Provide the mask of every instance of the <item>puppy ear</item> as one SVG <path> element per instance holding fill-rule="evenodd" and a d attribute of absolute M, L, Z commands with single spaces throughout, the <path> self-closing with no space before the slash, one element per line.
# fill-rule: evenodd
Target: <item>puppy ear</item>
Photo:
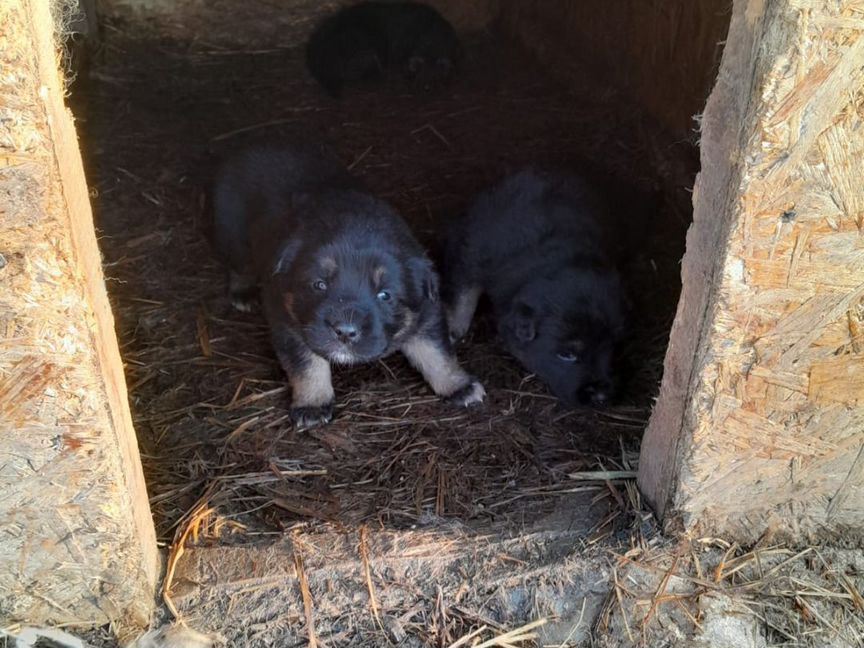
<path fill-rule="evenodd" d="M 538 317 L 535 309 L 523 302 L 516 302 L 511 309 L 504 317 L 501 322 L 501 328 L 506 337 L 510 337 L 521 344 L 526 344 L 532 341 L 536 338 L 536 325 Z"/>
<path fill-rule="evenodd" d="M 272 275 L 276 275 L 285 273 L 289 270 L 299 251 L 300 245 L 298 241 L 294 240 L 288 240 L 279 247 L 274 255 L 272 266 Z"/>
<path fill-rule="evenodd" d="M 415 292 L 417 294 L 434 303 L 438 301 L 439 297 L 439 278 L 432 262 L 427 257 L 416 257 L 408 260 L 408 267 L 410 276 L 409 281 Z"/>
<path fill-rule="evenodd" d="M 281 243 L 274 254 L 271 266 L 272 275 L 282 274 L 288 271 L 298 255 L 301 246 L 299 242 L 295 240 L 289 239 Z M 310 209 L 313 198 L 308 194 L 300 192 L 291 195 L 290 202 L 290 210 L 294 212 L 304 212 Z"/>

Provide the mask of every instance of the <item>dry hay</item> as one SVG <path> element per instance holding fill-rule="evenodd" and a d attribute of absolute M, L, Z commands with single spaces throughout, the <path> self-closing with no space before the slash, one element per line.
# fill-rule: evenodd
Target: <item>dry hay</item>
<path fill-rule="evenodd" d="M 322 636 L 320 644 L 370 648 L 387 645 L 489 648 L 493 646 L 626 648 L 720 647 L 859 648 L 864 644 L 864 558 L 859 552 L 811 546 L 799 549 L 767 545 L 744 549 L 715 538 L 682 538 L 672 541 L 635 532 L 628 551 L 575 544 L 549 555 L 541 539 L 523 537 L 470 554 L 467 561 L 456 562 L 462 582 L 445 578 L 402 580 L 420 565 L 412 557 L 448 556 L 467 543 L 442 540 L 441 536 L 418 537 L 399 549 L 397 563 L 378 552 L 394 539 L 370 541 L 361 530 L 354 552 L 361 566 L 351 598 L 339 597 L 340 609 L 333 610 L 333 590 L 342 590 L 348 581 L 329 582 L 335 573 L 325 567 L 334 562 L 331 544 L 295 535 L 289 553 L 280 548 L 276 555 L 295 555 L 295 561 L 313 565 L 308 575 L 285 568 L 290 579 L 302 577 L 306 611 L 284 590 L 269 590 L 266 581 L 278 583 L 283 575 L 270 568 L 266 580 L 240 569 L 238 587 L 233 587 L 231 565 L 220 570 L 220 588 L 232 603 L 222 616 L 194 610 L 192 623 L 212 629 L 224 622 L 234 634 L 223 638 L 219 645 L 314 645 L 310 637 Z M 502 600 L 519 607 L 527 622 L 502 625 L 497 619 Z M 86 634 L 88 644 L 108 648 L 115 645 L 104 631 Z M 483 592 L 468 583 L 479 572 L 492 588 Z M 5 628 L 1 634 L 14 635 L 20 628 Z M 544 634 L 555 625 L 558 633 Z M 551 557 L 555 564 L 541 565 Z M 531 555 L 535 565 L 524 562 Z M 283 595 L 274 601 L 273 591 Z"/>
<path fill-rule="evenodd" d="M 646 125 L 615 116 L 616 96 L 587 97 L 543 76 L 518 51 L 503 53 L 485 36 L 471 44 L 469 67 L 447 95 L 418 99 L 397 82 L 353 94 L 340 104 L 330 102 L 305 76 L 298 51 L 246 52 L 157 39 L 137 40 L 123 23 L 108 23 L 98 65 L 72 89 L 115 316 L 158 535 L 172 547 L 163 594 L 177 616 L 186 617 L 180 571 L 190 564 L 190 549 L 280 538 L 287 532 L 317 535 L 367 527 L 377 537 L 386 529 L 454 529 L 466 537 L 519 537 L 539 523 L 565 530 L 574 551 L 598 550 L 611 540 L 626 541 L 644 522 L 633 481 L 639 440 L 657 384 L 678 289 L 678 265 L 687 217 L 673 209 L 665 213 L 658 179 L 648 169 L 657 158 Z M 625 271 L 633 280 L 637 316 L 622 404 L 601 413 L 567 411 L 497 346 L 484 319 L 458 351 L 461 359 L 487 386 L 489 401 L 483 409 L 461 411 L 445 408 L 401 358 L 335 372 L 338 415 L 329 427 L 298 433 L 288 420 L 289 393 L 259 316 L 233 313 L 224 294 L 223 270 L 213 258 L 196 218 L 199 190 L 210 174 L 211 155 L 250 137 L 271 137 L 300 128 L 321 135 L 371 188 L 399 208 L 434 251 L 442 224 L 465 208 L 474 195 L 507 172 L 531 161 L 587 170 L 611 189 L 626 229 L 618 233 L 629 256 Z M 399 616 L 415 611 L 406 623 L 417 640 L 444 647 L 488 625 L 466 643 L 515 640 L 506 634 L 524 622 L 491 625 L 453 602 L 459 578 L 455 574 L 439 595 L 424 593 Z M 291 568 L 308 575 L 311 599 L 298 600 L 296 624 L 304 625 L 304 610 L 320 599 L 322 587 L 315 556 L 304 555 Z M 550 566 L 535 565 L 527 549 L 518 566 L 530 581 L 548 579 Z M 477 590 L 459 597 L 474 606 L 487 572 L 477 573 Z M 380 618 L 388 618 L 396 602 L 381 594 Z M 365 637 L 376 646 L 381 637 L 373 624 Z"/>
<path fill-rule="evenodd" d="M 478 540 L 458 533 L 435 531 L 384 533 L 292 534 L 275 546 L 255 553 L 243 548 L 198 551 L 180 576 L 181 618 L 197 629 L 224 634 L 224 644 L 260 648 L 276 645 L 334 645 L 370 648 L 388 643 L 406 646 L 543 646 L 613 648 L 719 647 L 860 648 L 864 643 L 864 564 L 860 552 L 812 546 L 798 549 L 767 544 L 745 549 L 716 538 L 665 539 L 643 525 L 633 525 L 623 549 L 579 541 L 565 531 L 528 533 L 506 540 Z M 217 580 L 190 585 L 189 577 Z"/>
<path fill-rule="evenodd" d="M 265 546 L 192 549 L 177 569 L 170 595 L 184 622 L 203 631 L 221 633 L 230 644 L 258 648 L 319 642 L 323 645 L 375 647 L 387 641 L 401 646 L 447 646 L 464 641 L 481 643 L 517 630 L 530 646 L 538 643 L 523 635 L 536 632 L 545 644 L 583 641 L 604 597 L 608 576 L 605 544 L 585 542 L 591 530 L 580 528 L 553 531 L 527 530 L 508 538 L 477 535 L 464 528 L 400 531 L 317 533 L 296 532 Z M 543 619 L 548 622 L 527 630 L 524 624 Z"/>
<path fill-rule="evenodd" d="M 100 64 L 74 89 L 108 280 L 117 318 L 132 404 L 159 533 L 165 539 L 203 496 L 242 538 L 281 533 L 298 525 L 408 527 L 455 517 L 480 529 L 521 525 L 553 509 L 555 497 L 599 488 L 572 476 L 586 471 L 633 470 L 637 446 L 657 384 L 677 291 L 677 269 L 686 217 L 662 217 L 657 178 L 633 171 L 650 165 L 656 152 L 640 149 L 647 126 L 629 123 L 608 110 L 601 128 L 597 112 L 616 106 L 616 96 L 587 98 L 545 78 L 517 52 L 503 53 L 485 36 L 472 44 L 468 69 L 445 96 L 414 97 L 398 82 L 355 93 L 340 104 L 328 101 L 304 74 L 299 50 L 249 52 L 214 49 L 206 44 L 134 39 L 122 24 L 107 24 Z M 458 411 L 443 407 L 401 358 L 335 372 L 338 413 L 333 425 L 300 434 L 289 425 L 287 387 L 270 349 L 261 316 L 232 313 L 224 296 L 223 270 L 213 259 L 196 218 L 198 192 L 210 173 L 210 152 L 235 147 L 246 135 L 271 137 L 300 128 L 322 135 L 375 192 L 394 203 L 434 250 L 442 224 L 466 207 L 472 196 L 508 171 L 533 161 L 585 170 L 613 188 L 625 229 L 618 238 L 638 245 L 625 250 L 638 308 L 623 404 L 601 413 L 566 411 L 495 344 L 484 322 L 458 351 L 461 359 L 487 386 L 490 401 L 482 410 Z"/>
<path fill-rule="evenodd" d="M 747 550 L 717 538 L 683 539 L 650 548 L 638 547 L 613 557 L 613 583 L 604 609 L 595 622 L 594 635 L 605 638 L 597 644 L 602 647 L 645 646 L 660 648 L 683 645 L 749 645 L 823 648 L 827 646 L 850 648 L 864 647 L 864 559 L 860 552 L 813 546 L 797 549 L 782 546 L 758 545 Z M 731 631 L 717 622 L 725 619 L 743 619 L 750 632 L 740 634 L 740 626 Z M 690 643 L 694 637 L 703 642 Z M 744 642 L 749 635 L 753 643 Z"/>
<path fill-rule="evenodd" d="M 329 102 L 305 76 L 298 50 L 247 51 L 133 36 L 135 29 L 108 22 L 99 64 L 73 91 L 134 414 L 158 530 L 171 549 L 163 593 L 174 614 L 184 619 L 183 571 L 193 548 L 247 543 L 259 538 L 306 538 L 367 528 L 378 538 L 384 530 L 451 529 L 458 538 L 513 537 L 518 564 L 492 556 L 504 574 L 541 584 L 568 561 L 543 563 L 527 538 L 541 521 L 548 534 L 564 533 L 573 555 L 600 554 L 611 540 L 639 547 L 645 519 L 633 481 L 639 440 L 656 389 L 678 290 L 678 266 L 688 214 L 667 200 L 655 171 L 659 134 L 627 112 L 614 94 L 577 92 L 546 76 L 519 53 L 483 36 L 471 44 L 468 69 L 446 95 L 417 98 L 397 82 L 354 93 L 340 104 Z M 495 344 L 488 322 L 482 319 L 458 355 L 487 385 L 490 400 L 483 409 L 460 411 L 445 408 L 400 357 L 335 372 L 338 412 L 333 425 L 299 434 L 288 422 L 288 392 L 259 316 L 233 313 L 224 294 L 223 270 L 213 258 L 196 219 L 198 192 L 210 174 L 210 153 L 229 149 L 249 137 L 271 137 L 298 129 L 319 134 L 375 192 L 395 204 L 434 251 L 443 224 L 464 209 L 474 195 L 505 173 L 531 162 L 585 170 L 612 192 L 620 218 L 618 235 L 636 307 L 622 403 L 603 412 L 566 411 Z M 381 645 L 375 619 L 403 618 L 401 629 L 426 645 L 516 645 L 540 628 L 518 626 L 546 617 L 538 613 L 506 626 L 477 612 L 487 567 L 475 573 L 476 588 L 460 594 L 460 574 L 439 581 L 440 591 L 383 591 L 375 566 L 382 559 L 370 540 L 358 556 L 366 596 L 379 598 L 358 645 Z M 322 595 L 321 557 L 302 550 L 289 567 L 308 583 L 295 611 L 309 643 L 328 630 L 326 619 L 313 620 Z M 438 540 L 429 549 L 435 561 L 444 545 Z M 565 586 L 573 576 L 562 572 L 558 582 Z"/>

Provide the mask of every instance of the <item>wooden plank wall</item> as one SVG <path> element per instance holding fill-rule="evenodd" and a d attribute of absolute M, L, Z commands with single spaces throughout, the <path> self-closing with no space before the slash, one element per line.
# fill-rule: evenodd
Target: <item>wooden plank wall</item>
<path fill-rule="evenodd" d="M 695 139 L 696 115 L 701 112 L 714 81 L 729 23 L 730 1 L 726 0 L 506 0 L 500 3 L 500 18 L 503 29 L 516 37 L 541 58 L 565 75 L 572 72 L 575 79 L 592 78 L 600 91 L 607 87 L 615 88 L 641 107 L 643 114 L 670 134 L 670 143 L 683 139 Z"/>
<path fill-rule="evenodd" d="M 671 339 L 660 398 L 643 443 L 640 484 L 646 495 L 671 519 L 705 532 L 722 533 L 746 542 L 767 536 L 802 542 L 827 538 L 864 543 L 864 235 L 864 2 L 824 0 L 735 0 L 732 24 L 717 84 L 703 116 L 701 170 L 695 193 L 695 213 L 683 266 L 684 289 Z"/>
<path fill-rule="evenodd" d="M 39 624 L 87 625 L 118 622 L 141 626 L 148 624 L 157 574 L 156 543 L 110 308 L 108 303 L 75 130 L 64 103 L 50 3 L 39 0 L 7 0 L 0 5 L 0 71 L 0 294 L 0 494 L 0 626 L 17 621 Z"/>

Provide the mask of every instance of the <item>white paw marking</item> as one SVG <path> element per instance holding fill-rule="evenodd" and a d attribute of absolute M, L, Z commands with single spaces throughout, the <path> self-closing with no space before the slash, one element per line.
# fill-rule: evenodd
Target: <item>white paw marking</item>
<path fill-rule="evenodd" d="M 254 309 L 254 303 L 251 301 L 235 299 L 236 300 L 232 300 L 232 305 L 234 309 L 240 312 L 247 313 L 251 313 Z"/>
<path fill-rule="evenodd" d="M 457 401 L 458 404 L 464 407 L 468 407 L 472 405 L 482 403 L 486 395 L 485 389 L 481 383 L 477 381 L 473 381 L 469 386 L 470 388 L 465 391 L 464 395 L 461 395 Z"/>

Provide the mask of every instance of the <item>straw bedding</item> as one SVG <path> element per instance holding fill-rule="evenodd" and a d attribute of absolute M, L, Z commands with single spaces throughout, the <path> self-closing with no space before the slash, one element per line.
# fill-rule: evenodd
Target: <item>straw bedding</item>
<path fill-rule="evenodd" d="M 471 41 L 466 70 L 446 93 L 418 97 L 396 79 L 375 88 L 360 88 L 340 103 L 331 102 L 305 74 L 300 50 L 230 51 L 199 44 L 136 38 L 121 25 L 109 23 L 100 63 L 74 89 L 101 243 L 159 535 L 165 538 L 205 492 L 245 535 L 280 532 L 298 525 L 371 523 L 400 528 L 439 518 L 456 518 L 476 526 L 519 524 L 551 507 L 556 497 L 583 485 L 571 476 L 584 471 L 631 470 L 658 378 L 678 286 L 677 267 L 685 218 L 665 207 L 643 123 L 625 122 L 618 97 L 576 92 L 542 72 L 518 51 L 484 36 Z M 287 386 L 271 352 L 261 316 L 232 313 L 225 295 L 223 270 L 209 249 L 197 205 L 215 156 L 250 139 L 302 132 L 323 138 L 373 191 L 395 204 L 434 253 L 444 224 L 465 208 L 476 193 L 509 171 L 533 162 L 584 171 L 611 192 L 622 228 L 617 235 L 635 306 L 632 334 L 623 362 L 624 392 L 619 404 L 603 412 L 565 410 L 496 345 L 489 323 L 482 316 L 458 356 L 486 384 L 490 399 L 483 409 L 457 412 L 438 402 L 401 358 L 335 372 L 338 413 L 332 426 L 298 434 L 289 423 Z"/>

